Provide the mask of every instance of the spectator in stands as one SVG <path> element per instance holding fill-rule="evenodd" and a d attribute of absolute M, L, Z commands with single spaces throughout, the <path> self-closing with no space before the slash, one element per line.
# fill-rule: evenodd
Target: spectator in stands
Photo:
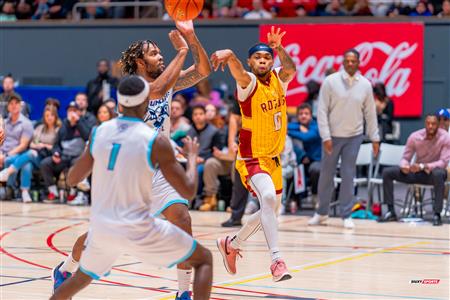
<path fill-rule="evenodd" d="M 390 7 L 394 2 L 393 0 L 386 0 L 382 1 L 376 0 L 369 0 L 370 8 L 371 11 L 373 15 L 378 17 L 382 17 L 386 16 L 388 11 Z"/>
<path fill-rule="evenodd" d="M 28 148 L 30 142 L 33 135 L 33 127 L 31 121 L 23 115 L 21 113 L 21 100 L 15 95 L 11 95 L 8 100 L 8 108 L 9 116 L 5 121 L 5 125 L 6 137 L 4 142 L 0 149 L 1 150 L 0 157 L 0 166 L 7 168 L 15 162 L 21 153 L 25 152 Z M 8 187 L 15 188 L 15 176 L 10 176 L 8 180 Z"/>
<path fill-rule="evenodd" d="M 16 10 L 15 1 L 13 1 L 9 0 L 9 1 L 0 2 L 0 22 L 12 22 L 17 20 L 16 15 Z"/>
<path fill-rule="evenodd" d="M 189 120 L 184 116 L 184 107 L 182 102 L 177 98 L 173 98 L 171 104 L 171 108 L 170 119 L 171 123 L 170 132 L 172 140 L 178 143 L 185 137 L 188 131 L 191 127 Z"/>
<path fill-rule="evenodd" d="M 217 205 L 217 199 L 215 193 L 217 192 L 215 184 L 207 178 L 205 181 L 204 174 L 207 160 L 213 158 L 213 152 L 214 148 L 221 150 L 224 146 L 224 135 L 214 126 L 206 122 L 206 111 L 204 106 L 198 105 L 193 107 L 192 116 L 193 125 L 186 134 L 192 138 L 196 137 L 200 145 L 198 162 L 199 186 L 198 194 L 200 195 L 203 190 L 203 182 L 209 186 L 205 186 L 205 196 L 203 200 L 203 205 L 199 208 L 202 210 L 214 210 Z"/>
<path fill-rule="evenodd" d="M 81 10 L 81 18 L 84 19 L 101 19 L 108 18 L 110 9 L 109 4 L 110 0 L 102 1 L 97 1 L 99 0 L 93 2 L 98 2 L 104 4 L 101 6 L 88 6 Z"/>
<path fill-rule="evenodd" d="M 450 132 L 450 112 L 445 108 L 441 108 L 443 109 L 439 109 L 436 113 L 437 118 L 438 117 L 439 124 L 439 128 L 440 128 L 448 132 Z"/>
<path fill-rule="evenodd" d="M 247 13 L 253 10 L 253 1 L 251 0 L 234 0 L 233 8 L 234 8 L 236 17 L 241 17 L 245 15 Z"/>
<path fill-rule="evenodd" d="M 218 114 L 218 110 L 217 107 L 212 104 L 207 104 L 205 107 L 206 112 L 206 116 L 207 122 L 213 125 L 217 128 L 219 129 L 223 129 L 225 125 L 225 122 L 223 118 Z"/>
<path fill-rule="evenodd" d="M 0 113 L 5 119 L 8 115 L 8 110 L 7 108 L 8 104 L 8 100 L 10 96 L 15 95 L 21 102 L 21 108 L 22 106 L 21 113 L 26 117 L 28 117 L 30 112 L 29 105 L 23 101 L 21 95 L 14 90 L 14 78 L 10 75 L 8 75 L 3 78 L 2 87 L 4 92 L 0 94 Z"/>
<path fill-rule="evenodd" d="M 392 134 L 393 128 L 392 122 L 394 117 L 394 104 L 388 96 L 386 92 L 385 85 L 382 83 L 376 83 L 373 88 L 375 103 L 376 107 L 378 124 L 381 129 L 380 135 L 382 141 L 386 141 L 386 134 Z"/>
<path fill-rule="evenodd" d="M 312 188 L 313 202 L 317 204 L 317 190 L 321 166 L 320 166 L 322 147 L 322 141 L 320 137 L 319 130 L 317 123 L 312 117 L 312 107 L 307 103 L 302 103 L 297 109 L 297 122 L 289 123 L 288 126 L 288 135 L 292 138 L 295 152 L 298 164 L 303 164 L 305 169 L 306 176 L 309 180 Z"/>
<path fill-rule="evenodd" d="M 241 226 L 242 224 L 241 220 L 244 214 L 249 193 L 247 189 L 241 181 L 239 174 L 233 164 L 232 171 L 232 180 L 233 184 L 232 189 L 232 194 L 230 202 L 231 214 L 229 219 L 221 224 L 222 227 L 226 227 Z M 238 151 L 237 138 L 240 126 L 241 126 L 241 113 L 239 105 L 236 99 L 233 99 L 228 126 L 228 157 L 235 160 Z"/>
<path fill-rule="evenodd" d="M 295 10 L 297 18 L 298 17 L 304 17 L 308 15 L 308 13 L 305 8 L 304 5 L 297 5 Z"/>
<path fill-rule="evenodd" d="M 115 99 L 111 98 L 104 102 L 104 103 L 112 112 L 113 110 L 114 116 L 114 117 L 117 116 L 116 109 L 117 111 L 117 104 Z"/>
<path fill-rule="evenodd" d="M 105 104 L 102 104 L 98 110 L 97 115 L 97 123 L 100 124 L 104 122 L 108 121 L 114 118 L 115 116 L 114 112 Z"/>
<path fill-rule="evenodd" d="M 323 149 L 318 189 L 319 205 L 314 217 L 307 223 L 311 225 L 319 225 L 327 220 L 329 212 L 329 206 L 333 193 L 334 186 L 333 182 L 339 157 L 341 158 L 340 171 L 342 182 L 339 192 L 339 200 L 341 216 L 344 222 L 344 227 L 350 229 L 355 226 L 351 218 L 351 211 L 353 204 L 353 180 L 356 170 L 356 158 L 363 139 L 364 123 L 366 123 L 367 131 L 373 147 L 373 155 L 378 157 L 379 147 L 379 137 L 375 103 L 373 96 L 373 90 L 370 81 L 364 77 L 359 72 L 360 53 L 354 49 L 349 49 L 344 53 L 343 70 L 326 77 L 320 89 L 319 98 L 318 122 L 320 135 L 323 141 Z"/>
<path fill-rule="evenodd" d="M 60 19 L 65 17 L 64 13 L 62 9 L 62 1 L 60 0 L 38 0 L 36 5 L 37 5 L 36 9 L 32 17 L 32 19 L 36 20 L 43 19 Z"/>
<path fill-rule="evenodd" d="M 45 186 L 48 190 L 48 196 L 45 202 L 56 203 L 57 187 L 55 181 L 55 177 L 58 178 L 60 173 L 68 169 L 76 160 L 82 152 L 89 137 L 91 129 L 81 122 L 81 111 L 76 102 L 71 101 L 67 109 L 67 118 L 63 121 L 62 126 L 58 132 L 54 146 L 52 149 L 52 156 L 46 158 L 42 160 L 40 168 L 42 177 L 43 177 Z M 68 203 L 75 201 L 80 202 L 84 201 L 84 195 L 81 191 L 77 194 L 77 189 L 71 189 L 67 198 Z"/>
<path fill-rule="evenodd" d="M 442 3 L 442 10 L 437 16 L 442 18 L 443 17 L 450 17 L 450 0 L 444 0 Z"/>
<path fill-rule="evenodd" d="M 331 0 L 329 4 L 326 7 L 324 12 L 322 14 L 321 12 L 321 16 L 345 16 L 345 14 L 342 8 L 339 0 Z"/>
<path fill-rule="evenodd" d="M 55 98 L 50 97 L 46 99 L 45 105 L 46 107 L 49 106 L 54 106 L 58 112 L 60 107 L 60 102 L 59 100 Z"/>
<path fill-rule="evenodd" d="M 111 98 L 112 94 L 112 89 L 117 88 L 118 80 L 117 78 L 111 76 L 109 73 L 110 68 L 109 61 L 105 59 L 100 59 L 97 64 L 97 70 L 98 74 L 97 77 L 91 80 L 87 84 L 86 91 L 88 99 L 88 110 L 95 115 L 97 114 L 97 111 L 101 104 Z"/>
<path fill-rule="evenodd" d="M 84 127 L 86 131 L 90 132 L 95 125 L 97 124 L 97 120 L 94 114 L 93 114 L 87 110 L 88 108 L 88 99 L 86 94 L 79 92 L 75 97 L 75 102 L 77 105 L 80 111 L 80 121 L 79 119 L 80 126 Z"/>
<path fill-rule="evenodd" d="M 18 0 L 16 6 L 16 15 L 17 19 L 31 19 L 32 15 L 35 10 L 35 2 L 32 0 Z"/>
<path fill-rule="evenodd" d="M 17 174 L 20 169 L 21 175 L 20 184 L 23 203 L 31 202 L 32 200 L 29 193 L 30 188 L 33 168 L 39 168 L 41 160 L 50 156 L 56 137 L 58 131 L 61 126 L 61 122 L 58 116 L 58 112 L 54 106 L 46 106 L 42 117 L 43 123 L 37 126 L 34 131 L 29 149 L 29 150 L 17 155 L 15 159 L 11 163 L 9 167 L 0 172 L 0 182 L 4 182 L 8 181 L 11 184 L 15 183 Z"/>
<path fill-rule="evenodd" d="M 424 184 L 433 185 L 435 194 L 433 205 L 434 212 L 433 221 L 434 226 L 442 225 L 440 213 L 443 207 L 443 202 L 445 186 L 447 175 L 446 168 L 450 160 L 450 137 L 447 131 L 439 128 L 439 121 L 437 115 L 427 115 L 425 122 L 425 128 L 412 133 L 408 139 L 403 156 L 399 166 L 387 168 L 383 170 L 383 194 L 385 203 L 388 205 L 388 212 L 378 221 L 383 222 L 396 221 L 397 217 L 394 208 L 394 196 L 393 192 L 394 188 L 393 181 L 411 184 Z M 415 155 L 415 161 L 412 160 Z"/>
<path fill-rule="evenodd" d="M 357 1 L 351 13 L 351 15 L 356 16 L 373 16 L 373 15 L 369 6 L 369 1 L 367 0 L 357 0 Z"/>
<path fill-rule="evenodd" d="M 408 15 L 413 16 L 432 16 L 432 12 L 430 12 L 427 6 L 428 6 L 428 4 L 426 0 L 420 0 L 417 4 L 415 10 Z"/>
<path fill-rule="evenodd" d="M 272 14 L 264 9 L 262 0 L 253 0 L 253 10 L 252 10 L 248 12 L 244 15 L 244 19 L 248 20 L 265 19 L 270 19 L 272 18 Z"/>
<path fill-rule="evenodd" d="M 312 110 L 312 115 L 315 119 L 317 117 L 318 105 L 318 97 L 320 88 L 320 84 L 316 81 L 315 80 L 311 80 L 307 82 L 306 86 L 308 95 L 307 94 L 306 103 L 307 103 L 311 106 Z"/>
<path fill-rule="evenodd" d="M 266 5 L 271 7 L 272 11 L 276 17 L 296 17 L 296 7 L 301 4 L 301 0 L 268 0 Z"/>

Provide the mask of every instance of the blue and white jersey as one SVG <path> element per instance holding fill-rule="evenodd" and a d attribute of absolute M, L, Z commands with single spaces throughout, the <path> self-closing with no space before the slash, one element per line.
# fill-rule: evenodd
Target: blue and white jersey
<path fill-rule="evenodd" d="M 152 203 L 152 183 L 154 171 L 151 161 L 152 145 L 158 133 L 145 124 L 142 119 L 126 117 L 120 117 L 115 119 L 105 122 L 95 129 L 92 134 L 92 142 L 89 147 L 94 160 L 92 176 L 92 195 L 91 222 L 92 226 L 105 226 L 109 228 L 119 225 L 124 230 L 143 228 L 148 224 L 149 213 Z"/>
<path fill-rule="evenodd" d="M 173 93 L 173 89 L 171 89 L 160 99 L 155 99 L 149 100 L 149 102 L 146 115 L 144 117 L 144 121 L 152 128 L 162 133 L 167 137 L 170 138 L 170 125 L 171 127 L 170 118 L 170 109 Z"/>

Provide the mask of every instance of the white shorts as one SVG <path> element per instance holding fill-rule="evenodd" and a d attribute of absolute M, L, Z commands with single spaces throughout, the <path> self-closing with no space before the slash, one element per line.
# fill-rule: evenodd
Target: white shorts
<path fill-rule="evenodd" d="M 165 220 L 149 218 L 148 221 L 143 222 L 137 226 L 132 226 L 128 229 L 124 226 L 110 226 L 101 224 L 93 225 L 90 227 L 80 261 L 80 270 L 92 278 L 97 280 L 101 277 L 108 275 L 116 260 L 120 255 L 125 253 L 134 256 L 142 262 L 157 266 L 161 266 L 170 268 L 184 261 L 190 257 L 196 249 L 197 243 L 192 237 L 174 225 Z"/>
<path fill-rule="evenodd" d="M 189 207 L 189 201 L 180 196 L 178 192 L 172 187 L 164 177 L 161 171 L 158 168 L 153 175 L 152 192 L 152 199 L 150 212 L 153 217 L 157 217 L 168 207 L 176 203 L 182 203 Z"/>

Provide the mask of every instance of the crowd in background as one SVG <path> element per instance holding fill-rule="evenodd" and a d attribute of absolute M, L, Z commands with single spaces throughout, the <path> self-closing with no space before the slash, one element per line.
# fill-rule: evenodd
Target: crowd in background
<path fill-rule="evenodd" d="M 450 0 L 206 0 L 199 16 L 200 19 L 235 18 L 252 19 L 290 18 L 310 16 L 374 16 L 378 17 L 415 16 L 427 16 L 450 17 Z M 78 18 L 78 16 L 72 16 L 72 8 L 79 1 L 75 0 L 0 0 L 0 21 L 33 20 L 60 19 L 67 19 Z M 79 12 L 82 19 L 133 18 L 135 13 L 133 7 L 121 7 L 111 6 L 110 2 L 121 2 L 122 0 L 84 0 L 80 2 L 93 2 L 101 5 L 80 8 Z M 158 17 L 157 10 L 153 7 L 142 7 L 139 13 L 139 18 L 153 18 Z M 145 2 L 159 2 L 163 5 L 163 0 L 150 0 Z M 168 19 L 167 14 L 163 18 Z"/>
<path fill-rule="evenodd" d="M 97 76 L 86 83 L 86 90 L 78 93 L 68 107 L 61 107 L 58 99 L 48 98 L 40 120 L 29 120 L 30 104 L 14 90 L 14 79 L 10 74 L 4 77 L 2 83 L 3 92 L 0 96 L 0 114 L 5 117 L 4 126 L 6 136 L 0 150 L 0 181 L 6 186 L 1 189 L 0 198 L 7 199 L 17 199 L 24 202 L 41 201 L 49 203 L 66 203 L 72 205 L 85 205 L 89 203 L 89 181 L 85 180 L 76 187 L 70 188 L 65 184 L 65 176 L 67 171 L 81 154 L 94 127 L 117 116 L 119 112 L 112 94 L 118 83 L 118 79 L 110 75 L 109 62 L 101 59 L 97 64 Z M 234 164 L 236 157 L 240 109 L 232 94 L 227 94 L 228 89 L 212 88 L 207 80 L 203 80 L 191 91 L 182 91 L 176 94 L 172 100 L 170 117 L 173 148 L 181 163 L 184 159 L 179 151 L 186 136 L 197 137 L 200 144 L 200 151 L 198 161 L 199 185 L 196 198 L 191 207 L 202 211 L 223 210 L 229 206 L 233 207 L 233 197 L 248 198 L 246 212 L 250 213 L 258 209 L 258 203 L 243 187 L 235 173 Z M 322 154 L 322 141 L 317 120 L 318 102 L 321 86 L 318 82 L 312 80 L 306 84 L 307 97 L 290 118 L 285 148 L 281 156 L 281 164 L 283 168 L 283 211 L 295 212 L 298 201 L 289 202 L 291 198 L 300 199 L 304 207 L 308 205 L 313 209 L 318 203 L 317 196 Z M 373 87 L 373 93 L 381 142 L 397 143 L 387 137 L 393 132 L 394 112 L 394 104 L 388 96 L 384 84 L 376 83 Z M 295 171 L 301 164 L 304 168 L 308 189 L 298 195 L 293 195 L 287 186 L 292 182 Z M 450 115 L 447 110 L 440 113 L 440 122 L 448 126 Z M 234 226 L 241 223 L 231 219 L 224 226 Z M 61 121 L 59 117 L 64 109 L 68 117 Z M 325 74 L 329 75 L 337 71 L 329 69 Z"/>

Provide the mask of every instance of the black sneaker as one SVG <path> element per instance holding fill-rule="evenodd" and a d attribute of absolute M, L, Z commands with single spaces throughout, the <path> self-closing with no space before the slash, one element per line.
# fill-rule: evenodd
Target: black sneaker
<path fill-rule="evenodd" d="M 395 212 L 391 211 L 388 211 L 385 215 L 377 220 L 379 222 L 394 222 L 398 220 L 396 215 Z"/>
<path fill-rule="evenodd" d="M 235 220 L 231 218 L 221 224 L 222 227 L 231 227 L 242 226 L 242 224 L 240 220 Z"/>
<path fill-rule="evenodd" d="M 439 213 L 437 213 L 433 216 L 433 220 L 432 222 L 433 226 L 441 226 L 442 224 L 442 222 L 441 217 Z"/>

